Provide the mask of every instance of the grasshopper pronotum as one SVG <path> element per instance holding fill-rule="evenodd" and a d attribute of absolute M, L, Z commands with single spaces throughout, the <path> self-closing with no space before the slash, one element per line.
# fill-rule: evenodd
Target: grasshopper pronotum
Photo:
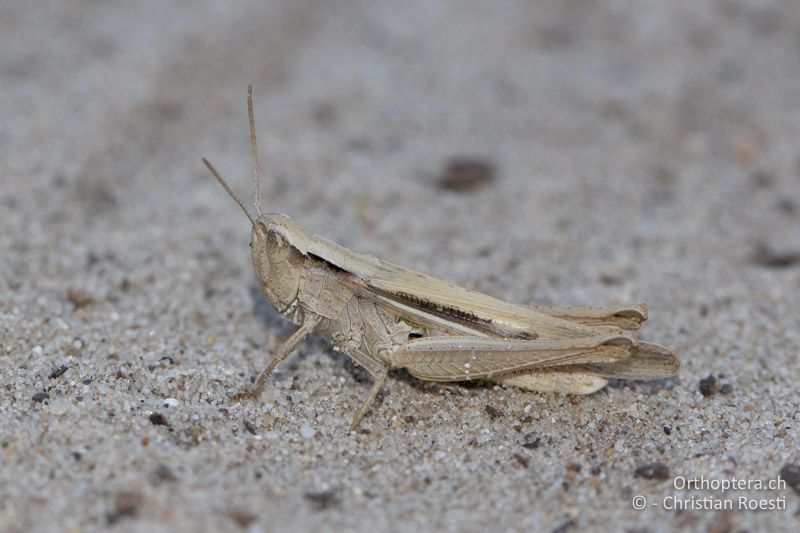
<path fill-rule="evenodd" d="M 213 166 L 203 159 L 210 172 L 245 213 L 251 223 L 251 254 L 256 276 L 271 306 L 300 327 L 282 344 L 247 395 L 258 396 L 271 372 L 315 329 L 367 371 L 375 382 L 354 417 L 350 428 L 357 428 L 385 381 L 390 369 L 403 368 L 418 379 L 443 382 L 481 379 L 535 391 L 589 395 L 606 385 L 608 378 L 661 379 L 675 375 L 681 363 L 667 348 L 638 340 L 633 333 L 648 316 L 645 304 L 621 305 L 598 308 L 553 308 L 516 305 L 347 249 L 308 231 L 285 214 L 262 214 L 260 204 L 260 179 L 251 86 L 247 88 L 256 217 L 251 215 Z"/>

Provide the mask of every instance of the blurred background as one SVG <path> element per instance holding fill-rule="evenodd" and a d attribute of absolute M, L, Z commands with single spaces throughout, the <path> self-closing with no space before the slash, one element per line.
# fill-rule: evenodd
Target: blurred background
<path fill-rule="evenodd" d="M 659 460 L 684 475 L 775 477 L 783 465 L 797 463 L 800 271 L 800 7 L 792 0 L 484 2 L 268 1 L 194 2 L 61 0 L 0 4 L 0 318 L 4 465 L 0 517 L 11 529 L 104 526 L 123 520 L 138 528 L 349 528 L 353 529 L 588 528 L 613 519 L 634 527 L 781 527 L 791 524 L 798 498 L 788 490 L 790 510 L 781 514 L 633 512 L 630 495 L 668 493 L 671 482 L 644 482 L 631 474 L 641 464 Z M 290 327 L 266 308 L 250 267 L 247 221 L 200 165 L 201 155 L 212 160 L 249 207 L 252 203 L 245 94 L 253 83 L 266 211 L 282 212 L 340 244 L 522 304 L 593 305 L 645 300 L 652 315 L 641 336 L 672 347 L 684 363 L 680 378 L 659 384 L 617 384 L 608 391 L 578 400 L 506 390 L 421 386 L 406 378 L 393 380 L 362 435 L 348 435 L 345 421 L 367 390 L 368 380 L 322 342 L 312 341 L 276 379 L 274 397 L 258 405 L 233 405 L 225 398 L 255 374 Z M 707 398 L 697 383 L 711 373 L 735 393 Z M 506 416 L 487 416 L 484 407 L 493 401 Z M 153 422 L 152 413 L 166 414 L 167 428 Z M 540 438 L 545 450 L 520 446 Z"/>

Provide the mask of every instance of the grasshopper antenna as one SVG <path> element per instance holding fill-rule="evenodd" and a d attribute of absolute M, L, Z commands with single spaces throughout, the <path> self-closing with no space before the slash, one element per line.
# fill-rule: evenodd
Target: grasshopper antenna
<path fill-rule="evenodd" d="M 221 185 L 224 189 L 239 206 L 250 221 L 253 226 L 255 226 L 255 221 L 238 197 L 234 194 L 229 186 L 210 162 L 203 157 L 202 160 L 212 175 Z"/>
<path fill-rule="evenodd" d="M 254 186 L 254 203 L 257 215 L 262 216 L 261 208 L 260 177 L 258 163 L 258 158 L 256 132 L 254 114 L 252 92 L 252 84 L 248 85 L 247 98 L 248 115 L 250 131 L 251 152 Z"/>

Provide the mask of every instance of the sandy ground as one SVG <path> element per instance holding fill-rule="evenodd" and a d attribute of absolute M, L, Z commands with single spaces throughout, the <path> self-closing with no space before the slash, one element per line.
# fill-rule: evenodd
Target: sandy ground
<path fill-rule="evenodd" d="M 679 490 L 680 478 L 770 480 L 800 461 L 800 225 L 800 10 L 792 0 L 488 2 L 57 1 L 5 1 L 0 8 L 0 517 L 3 531 L 113 529 L 126 531 L 307 530 L 590 530 L 667 531 L 797 530 L 800 500 L 795 490 Z M 371 385 L 367 376 L 317 337 L 305 343 L 271 380 L 262 402 L 232 402 L 227 397 L 249 382 L 292 327 L 269 309 L 256 284 L 249 258 L 247 220 L 202 169 L 200 155 L 211 158 L 250 205 L 245 87 L 254 84 L 268 210 L 284 212 L 341 244 L 519 303 L 570 305 L 648 302 L 651 316 L 641 336 L 672 347 L 684 363 L 678 378 L 654 383 L 617 382 L 589 398 L 539 394 L 490 386 L 430 385 L 395 372 L 358 434 L 347 431 L 350 418 Z M 454 191 L 438 182 L 448 159 L 461 155 L 486 162 L 493 177 L 481 188 Z M 735 510 L 668 510 L 666 496 L 734 500 Z M 739 510 L 739 494 L 764 502 L 782 498 L 786 510 Z M 715 375 L 722 390 L 704 397 L 699 381 Z M 637 467 L 661 463 L 654 480 L 635 475 Z M 631 506 L 637 494 L 648 499 L 645 511 Z"/>

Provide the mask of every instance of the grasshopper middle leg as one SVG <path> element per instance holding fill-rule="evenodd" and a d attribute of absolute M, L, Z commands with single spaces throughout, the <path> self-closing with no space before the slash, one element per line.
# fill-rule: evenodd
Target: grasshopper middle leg
<path fill-rule="evenodd" d="M 354 430 L 358 428 L 363 418 L 374 402 L 375 398 L 387 379 L 388 373 L 387 369 L 383 368 L 378 374 L 372 374 L 374 381 L 373 385 L 368 394 L 356 413 L 349 429 Z"/>

